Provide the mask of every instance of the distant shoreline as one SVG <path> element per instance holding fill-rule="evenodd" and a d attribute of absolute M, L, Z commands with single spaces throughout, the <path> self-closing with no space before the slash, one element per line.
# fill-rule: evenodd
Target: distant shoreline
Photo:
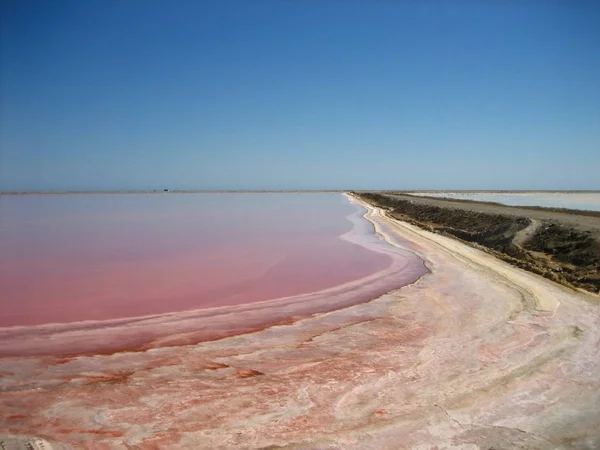
<path fill-rule="evenodd" d="M 172 190 L 111 190 L 67 191 L 1 191 L 0 195 L 60 195 L 93 194 L 223 194 L 246 193 L 340 193 L 349 192 L 346 190 Z"/>
<path fill-rule="evenodd" d="M 521 193 L 542 193 L 546 194 L 555 193 L 600 193 L 600 190 L 425 190 L 366 190 L 334 189 L 312 190 L 308 189 L 290 190 L 184 190 L 158 189 L 156 190 L 71 190 L 50 191 L 46 190 L 38 191 L 0 191 L 0 195 L 63 195 L 86 194 L 212 194 L 267 193 L 339 193 L 352 192 L 401 193 L 409 194 L 414 193 L 496 193 L 500 194 Z"/>

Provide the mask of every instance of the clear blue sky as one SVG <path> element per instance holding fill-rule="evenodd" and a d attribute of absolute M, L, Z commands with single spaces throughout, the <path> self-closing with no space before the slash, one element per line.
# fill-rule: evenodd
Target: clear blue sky
<path fill-rule="evenodd" d="M 539 1 L 265 0 L 213 1 L 155 0 L 1 0 L 0 97 L 0 189 L 276 189 L 280 188 L 519 189 L 600 189 L 600 1 Z"/>

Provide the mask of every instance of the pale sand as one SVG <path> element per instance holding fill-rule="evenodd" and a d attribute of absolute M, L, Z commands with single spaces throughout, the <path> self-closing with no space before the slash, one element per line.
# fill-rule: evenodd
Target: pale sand
<path fill-rule="evenodd" d="M 600 448 L 600 308 L 596 297 L 577 293 L 509 265 L 464 244 L 387 218 L 382 211 L 363 204 L 378 232 L 392 244 L 406 246 L 424 259 L 431 272 L 415 283 L 372 301 L 258 332 L 195 345 L 108 356 L 82 357 L 60 362 L 32 358 L 29 362 L 30 378 L 20 389 L 0 397 L 0 408 L 7 412 L 30 401 L 30 417 L 11 433 L 40 435 L 57 447 L 66 442 L 76 448 L 157 448 L 232 449 L 236 448 L 345 449 L 461 449 L 520 448 L 524 449 Z"/>

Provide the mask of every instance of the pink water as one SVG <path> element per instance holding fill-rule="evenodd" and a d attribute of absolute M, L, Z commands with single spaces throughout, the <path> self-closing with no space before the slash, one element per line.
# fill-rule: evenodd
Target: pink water
<path fill-rule="evenodd" d="M 75 195 L 1 196 L 0 204 L 0 353 L 22 354 L 40 349 L 61 342 L 58 335 L 72 336 L 73 329 L 86 330 L 85 339 L 63 341 L 73 351 L 94 351 L 98 342 L 112 348 L 143 345 L 171 340 L 178 334 L 180 342 L 216 338 L 323 311 L 330 310 L 370 299 L 398 285 L 413 281 L 425 271 L 421 263 L 413 254 L 395 252 L 375 236 L 371 224 L 361 217 L 363 211 L 338 194 L 156 194 L 114 195 Z M 151 315 L 134 331 L 123 319 Z M 243 306 L 274 299 L 284 299 L 266 308 Z M 370 276 L 369 282 L 351 285 Z"/>
<path fill-rule="evenodd" d="M 370 274 L 389 265 L 390 258 L 339 239 L 353 225 L 344 218 L 354 210 L 338 196 L 268 194 L 172 195 L 91 195 L 3 197 L 1 201 L 0 268 L 1 326 L 110 319 L 253 302 L 318 290 Z"/>

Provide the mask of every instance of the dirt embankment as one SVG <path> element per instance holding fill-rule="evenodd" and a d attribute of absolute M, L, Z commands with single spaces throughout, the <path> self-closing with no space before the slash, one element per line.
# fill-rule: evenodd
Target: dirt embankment
<path fill-rule="evenodd" d="M 547 216 L 541 216 L 532 210 L 515 208 L 508 210 L 501 205 L 497 206 L 496 211 L 491 204 L 482 204 L 481 211 L 477 211 L 477 204 L 471 201 L 468 206 L 452 204 L 443 201 L 435 202 L 407 196 L 377 193 L 353 192 L 353 194 L 374 205 L 386 209 L 390 216 L 413 224 L 434 232 L 454 237 L 491 253 L 503 260 L 567 286 L 581 288 L 594 293 L 600 293 L 600 242 L 597 231 L 594 227 L 582 227 L 582 220 L 574 224 L 572 214 L 567 220 L 563 220 L 562 214 L 547 210 Z"/>

